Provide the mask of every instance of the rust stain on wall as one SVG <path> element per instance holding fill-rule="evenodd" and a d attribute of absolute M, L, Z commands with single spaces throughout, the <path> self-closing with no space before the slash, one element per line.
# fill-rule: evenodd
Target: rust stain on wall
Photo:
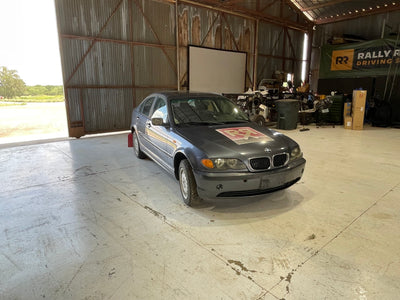
<path fill-rule="evenodd" d="M 234 50 L 234 48 L 232 38 L 229 30 L 226 26 L 224 29 L 224 38 L 225 36 L 224 45 L 225 46 L 224 49 L 227 50 Z"/>
<path fill-rule="evenodd" d="M 188 21 L 188 10 L 184 9 L 182 13 L 178 16 L 179 31 L 178 35 L 179 45 L 179 61 L 181 78 L 179 80 L 180 84 L 183 88 L 187 86 L 187 62 L 188 56 L 187 45 L 189 44 Z"/>
<path fill-rule="evenodd" d="M 180 46 L 187 46 L 189 38 L 188 37 L 188 11 L 186 8 L 179 16 L 179 21 L 178 19 L 179 27 L 179 38 L 178 38 Z"/>
<path fill-rule="evenodd" d="M 200 38 L 201 32 L 200 17 L 198 16 L 194 16 L 192 20 L 192 21 L 191 40 L 193 45 L 200 45 L 201 43 L 201 36 Z"/>
<path fill-rule="evenodd" d="M 215 34 L 215 48 L 220 49 L 222 48 L 222 34 L 221 25 L 217 25 L 216 27 Z"/>

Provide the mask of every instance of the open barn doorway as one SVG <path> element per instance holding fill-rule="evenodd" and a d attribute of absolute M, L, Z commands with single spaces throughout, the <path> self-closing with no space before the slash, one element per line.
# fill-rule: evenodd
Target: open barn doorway
<path fill-rule="evenodd" d="M 50 0 L 37 1 L 23 0 L 13 1 L 7 0 L 0 2 L 0 10 L 2 14 L 0 21 L 0 27 L 6 29 L 2 31 L 2 47 L 0 47 L 0 144 L 4 144 L 46 139 L 63 138 L 68 137 L 68 131 L 63 86 L 54 1 Z"/>

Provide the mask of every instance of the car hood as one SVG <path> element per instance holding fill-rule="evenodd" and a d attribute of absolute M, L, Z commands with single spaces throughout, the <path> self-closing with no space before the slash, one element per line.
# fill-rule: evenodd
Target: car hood
<path fill-rule="evenodd" d="M 205 153 L 209 158 L 216 157 L 228 158 L 232 157 L 239 158 L 244 158 L 264 156 L 268 153 L 272 155 L 277 153 L 288 152 L 290 148 L 296 147 L 297 143 L 279 132 L 260 126 L 255 123 L 242 123 L 240 124 L 234 124 L 214 126 L 197 126 L 181 127 L 176 129 L 177 133 L 184 138 L 194 146 Z"/>

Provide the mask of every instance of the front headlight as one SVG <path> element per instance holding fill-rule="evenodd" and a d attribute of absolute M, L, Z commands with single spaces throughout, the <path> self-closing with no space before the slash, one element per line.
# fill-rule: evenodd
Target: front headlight
<path fill-rule="evenodd" d="M 222 170 L 239 170 L 246 169 L 246 167 L 243 162 L 238 159 L 230 158 L 218 158 L 216 159 L 202 159 L 202 162 L 201 160 L 202 165 L 209 169 Z"/>
<path fill-rule="evenodd" d="M 297 146 L 291 150 L 290 156 L 290 160 L 293 160 L 302 156 L 302 153 L 299 146 Z"/>

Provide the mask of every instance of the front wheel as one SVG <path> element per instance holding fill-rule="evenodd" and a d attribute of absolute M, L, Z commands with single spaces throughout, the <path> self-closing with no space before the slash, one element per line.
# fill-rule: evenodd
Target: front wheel
<path fill-rule="evenodd" d="M 265 120 L 263 116 L 259 115 L 255 118 L 254 122 L 255 122 L 260 126 L 265 126 Z"/>
<path fill-rule="evenodd" d="M 135 155 L 139 158 L 142 159 L 146 157 L 146 155 L 141 151 L 140 146 L 139 140 L 136 132 L 137 131 L 133 132 L 133 146 Z"/>
<path fill-rule="evenodd" d="M 181 194 L 184 201 L 186 205 L 191 206 L 200 202 L 200 199 L 197 192 L 197 187 L 194 176 L 192 170 L 192 169 L 188 161 L 189 160 L 184 159 L 180 162 L 179 169 L 179 179 Z"/>

